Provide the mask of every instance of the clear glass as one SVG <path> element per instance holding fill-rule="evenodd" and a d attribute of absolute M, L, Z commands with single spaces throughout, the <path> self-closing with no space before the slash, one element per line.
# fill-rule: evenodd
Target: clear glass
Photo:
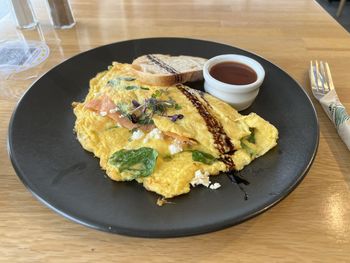
<path fill-rule="evenodd" d="M 31 4 L 30 0 L 11 0 L 12 11 L 16 20 L 17 27 L 21 29 L 31 29 L 36 27 L 38 23 L 37 19 Z"/>
<path fill-rule="evenodd" d="M 49 13 L 51 22 L 55 29 L 56 28 L 61 29 L 65 29 L 73 27 L 76 23 L 74 18 L 69 0 L 46 0 L 47 6 Z"/>

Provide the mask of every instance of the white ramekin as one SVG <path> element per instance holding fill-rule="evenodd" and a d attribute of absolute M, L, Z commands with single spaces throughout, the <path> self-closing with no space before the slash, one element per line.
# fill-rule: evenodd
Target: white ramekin
<path fill-rule="evenodd" d="M 263 66 L 255 60 L 245 56 L 241 55 L 229 54 L 222 55 L 216 56 L 210 59 L 204 64 L 203 72 L 204 80 L 205 78 L 204 87 L 205 91 L 218 98 L 232 105 L 235 109 L 239 111 L 243 110 L 247 108 L 251 105 L 258 94 L 261 85 L 263 81 L 265 76 L 265 72 Z M 225 83 L 218 80 L 211 76 L 209 72 L 212 67 L 217 64 L 222 62 L 236 62 L 244 64 L 248 66 L 256 72 L 257 76 L 256 81 L 250 84 L 244 85 L 234 85 Z"/>

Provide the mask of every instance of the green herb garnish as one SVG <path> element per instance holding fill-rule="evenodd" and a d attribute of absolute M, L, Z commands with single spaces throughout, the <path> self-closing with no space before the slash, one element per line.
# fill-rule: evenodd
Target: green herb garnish
<path fill-rule="evenodd" d="M 251 143 L 255 144 L 255 129 L 253 128 L 249 128 L 249 131 L 252 133 L 248 136 L 247 137 L 247 141 Z"/>
<path fill-rule="evenodd" d="M 136 79 L 132 77 L 126 77 L 120 76 L 122 77 L 119 77 L 112 79 L 107 82 L 107 85 L 114 87 L 118 86 L 119 84 L 120 86 L 121 81 L 132 81 Z"/>
<path fill-rule="evenodd" d="M 163 158 L 164 161 L 170 161 L 174 158 L 170 155 L 165 155 Z"/>
<path fill-rule="evenodd" d="M 139 89 L 139 86 L 131 85 L 133 86 L 128 86 L 124 88 L 127 90 L 134 90 Z"/>
<path fill-rule="evenodd" d="M 175 110 L 179 110 L 183 108 L 178 104 L 176 103 L 174 107 L 175 107 Z"/>
<path fill-rule="evenodd" d="M 193 161 L 202 162 L 202 163 L 210 165 L 214 163 L 214 162 L 218 160 L 213 156 L 207 153 L 196 150 L 193 150 L 192 153 L 192 159 Z"/>
<path fill-rule="evenodd" d="M 123 149 L 116 152 L 112 154 L 112 155 L 109 159 L 109 163 L 117 167 L 120 172 L 127 172 L 132 174 L 133 178 L 146 177 L 153 173 L 158 155 L 157 151 L 151 148 L 146 147 L 142 147 L 134 150 L 127 150 Z"/>
<path fill-rule="evenodd" d="M 251 148 L 245 143 L 241 140 L 241 145 L 244 150 L 252 157 L 256 155 L 256 154 L 255 150 Z"/>
<path fill-rule="evenodd" d="M 121 80 L 128 81 L 132 81 L 137 80 L 135 78 L 131 77 L 117 77 Z"/>
<path fill-rule="evenodd" d="M 108 80 L 107 85 L 110 86 L 115 87 L 120 84 L 120 80 L 117 78 L 115 79 Z"/>
<path fill-rule="evenodd" d="M 145 90 L 151 90 L 149 88 L 145 87 L 140 87 L 140 89 Z"/>
<path fill-rule="evenodd" d="M 162 94 L 163 93 L 162 90 L 157 90 L 150 96 L 153 98 L 159 98 Z"/>
<path fill-rule="evenodd" d="M 156 90 L 151 96 L 153 98 L 158 98 L 162 96 L 163 94 L 167 95 L 169 93 L 168 90 L 160 89 Z"/>
<path fill-rule="evenodd" d="M 104 130 L 112 130 L 110 129 L 120 128 L 120 126 L 116 125 L 109 127 Z"/>
<path fill-rule="evenodd" d="M 124 116 L 126 117 L 130 114 L 128 114 L 129 110 L 129 105 L 125 103 L 121 102 L 119 102 L 118 104 L 117 102 L 117 107 L 119 112 Z"/>
<path fill-rule="evenodd" d="M 170 120 L 174 122 L 177 120 L 183 119 L 184 115 L 180 114 L 168 115 L 167 113 L 168 109 L 181 109 L 181 105 L 177 104 L 175 100 L 170 97 L 167 99 L 156 99 L 162 94 L 167 94 L 168 90 L 162 90 L 160 89 L 155 92 L 152 97 L 145 99 L 142 103 L 134 99 L 131 102 L 131 104 L 122 103 L 118 103 L 117 106 L 118 112 L 135 124 L 146 125 L 154 124 L 153 117 L 154 115 L 158 115 L 170 118 Z M 131 90 L 139 88 L 147 88 L 131 85 L 124 88 L 127 90 Z"/>
<path fill-rule="evenodd" d="M 145 125 L 149 125 L 154 124 L 154 122 L 151 117 L 151 116 L 146 115 L 142 115 L 137 121 L 138 124 Z"/>

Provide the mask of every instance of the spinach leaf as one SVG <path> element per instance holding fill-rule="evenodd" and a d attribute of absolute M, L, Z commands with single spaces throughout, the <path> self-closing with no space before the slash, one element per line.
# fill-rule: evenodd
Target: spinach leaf
<path fill-rule="evenodd" d="M 241 140 L 241 145 L 244 150 L 252 157 L 256 155 L 256 154 L 255 150 L 251 148 Z"/>
<path fill-rule="evenodd" d="M 109 159 L 109 163 L 117 167 L 120 172 L 128 172 L 133 175 L 134 178 L 145 177 L 149 176 L 153 173 L 158 155 L 157 151 L 151 148 L 145 147 L 140 147 L 142 148 L 131 150 L 127 150 L 123 149 L 116 152 L 112 154 L 112 155 Z"/>
<path fill-rule="evenodd" d="M 249 128 L 249 131 L 252 133 L 248 136 L 247 137 L 247 141 L 251 143 L 255 144 L 255 129 L 253 128 Z"/>
<path fill-rule="evenodd" d="M 202 162 L 202 163 L 210 165 L 214 163 L 214 162 L 218 160 L 213 156 L 207 153 L 202 152 L 197 150 L 193 150 L 192 153 L 192 157 L 193 161 Z"/>

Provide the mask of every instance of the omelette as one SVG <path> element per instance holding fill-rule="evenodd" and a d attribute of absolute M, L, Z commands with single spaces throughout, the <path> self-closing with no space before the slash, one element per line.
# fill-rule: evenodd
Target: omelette
<path fill-rule="evenodd" d="M 263 155 L 277 144 L 278 132 L 274 126 L 254 113 L 247 115 L 242 115 L 229 105 L 210 95 L 201 91 L 192 89 L 182 84 L 167 87 L 146 85 L 138 80 L 131 65 L 114 62 L 106 71 L 100 73 L 90 81 L 90 88 L 84 102 L 73 102 L 74 115 L 76 115 L 75 130 L 77 138 L 84 149 L 91 152 L 99 158 L 101 167 L 113 181 L 128 181 L 135 180 L 143 185 L 147 190 L 155 192 L 165 198 L 170 198 L 187 193 L 196 185 L 205 185 L 209 190 L 219 188 L 220 184 L 211 182 L 209 177 L 223 172 L 237 171 L 242 169 L 256 158 Z"/>

